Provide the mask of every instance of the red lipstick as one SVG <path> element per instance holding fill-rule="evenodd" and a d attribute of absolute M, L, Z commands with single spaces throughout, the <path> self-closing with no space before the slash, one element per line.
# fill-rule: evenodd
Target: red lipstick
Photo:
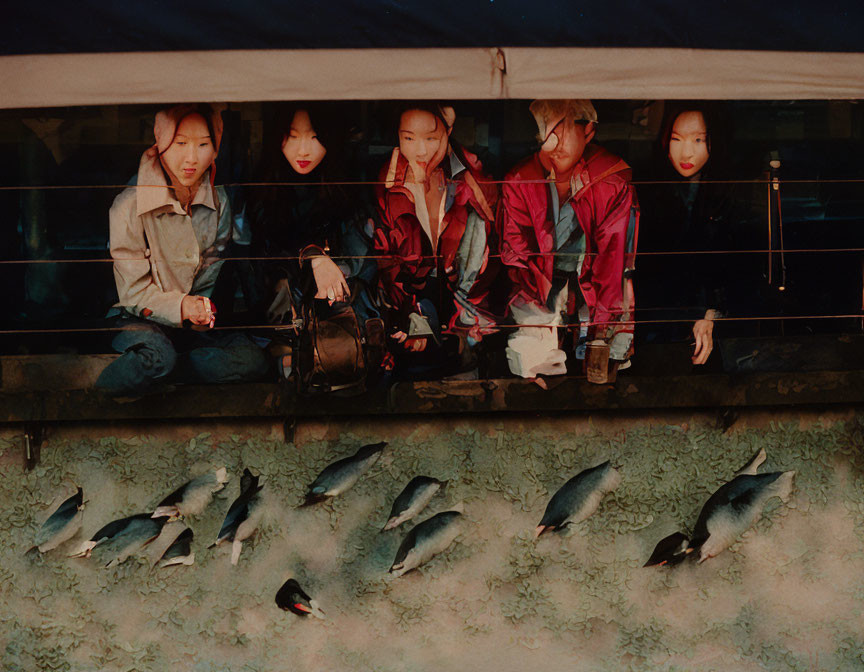
<path fill-rule="evenodd" d="M 691 163 L 679 163 L 680 167 L 684 170 L 688 170 L 693 168 L 695 164 Z"/>
<path fill-rule="evenodd" d="M 305 168 L 312 163 L 310 162 L 312 161 L 304 160 L 297 160 L 297 165 L 301 168 Z"/>

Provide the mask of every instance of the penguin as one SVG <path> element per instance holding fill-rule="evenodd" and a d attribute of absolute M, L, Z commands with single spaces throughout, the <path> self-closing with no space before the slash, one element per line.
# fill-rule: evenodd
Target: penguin
<path fill-rule="evenodd" d="M 52 550 L 75 536 L 82 526 L 84 505 L 82 488 L 78 487 L 76 493 L 64 500 L 42 525 L 34 538 L 34 545 L 28 550 L 28 554 L 37 549 L 41 554 Z"/>
<path fill-rule="evenodd" d="M 194 536 L 193 532 L 190 528 L 186 527 L 173 541 L 157 561 L 162 568 L 174 565 L 191 565 L 194 563 L 195 555 L 191 550 L 191 543 Z"/>
<path fill-rule="evenodd" d="M 689 539 L 687 535 L 681 532 L 675 532 L 658 542 L 650 557 L 643 567 L 656 566 L 674 566 L 680 563 L 686 558 L 688 554 Z"/>
<path fill-rule="evenodd" d="M 215 542 L 207 548 L 212 548 L 221 544 L 225 541 L 232 541 L 232 548 L 231 565 L 237 565 L 242 547 L 242 542 L 250 537 L 258 527 L 263 510 L 260 493 L 263 488 L 259 483 L 259 476 L 254 475 L 247 467 L 241 479 L 241 493 L 231 505 Z"/>
<path fill-rule="evenodd" d="M 281 609 L 289 611 L 303 617 L 311 615 L 323 620 L 325 615 L 316 602 L 303 590 L 295 579 L 291 578 L 286 581 L 278 591 L 275 597 L 275 603 Z"/>
<path fill-rule="evenodd" d="M 90 555 L 94 548 L 98 547 L 97 553 L 99 560 L 107 569 L 123 562 L 158 537 L 165 523 L 165 519 L 154 519 L 147 513 L 133 516 L 110 523 L 94 536 L 97 540 L 94 545 L 86 555 Z M 106 533 L 106 528 L 110 528 Z"/>
<path fill-rule="evenodd" d="M 389 570 L 390 574 L 394 577 L 399 577 L 429 561 L 433 556 L 446 550 L 460 534 L 462 530 L 463 514 L 458 509 L 441 512 L 418 524 L 410 530 L 398 548 L 394 561 Z"/>
<path fill-rule="evenodd" d="M 583 471 L 569 480 L 553 495 L 535 532 L 535 539 L 548 530 L 559 531 L 570 524 L 577 523 L 590 517 L 597 509 L 604 494 L 612 491 L 620 484 L 621 478 L 619 472 L 611 466 L 609 460 L 595 467 Z"/>
<path fill-rule="evenodd" d="M 150 513 L 143 513 L 116 520 L 110 522 L 98 530 L 89 540 L 82 542 L 77 551 L 67 557 L 80 557 L 89 558 L 94 548 L 103 543 L 113 538 L 136 520 L 152 518 Z"/>
<path fill-rule="evenodd" d="M 791 495 L 795 470 L 785 472 L 773 472 L 757 475 L 741 474 L 722 486 L 710 497 L 701 510 L 686 553 L 699 552 L 699 563 L 717 555 L 729 546 L 744 532 L 757 522 L 761 516 L 763 505 L 774 496 L 779 496 L 784 503 Z"/>
<path fill-rule="evenodd" d="M 226 467 L 221 467 L 212 472 L 206 473 L 187 482 L 175 490 L 161 501 L 152 514 L 153 518 L 168 517 L 169 522 L 189 516 L 200 515 L 211 501 L 213 494 L 223 488 L 228 479 Z"/>
<path fill-rule="evenodd" d="M 341 494 L 351 488 L 359 479 L 379 458 L 382 450 L 387 445 L 386 441 L 361 447 L 354 455 L 334 462 L 323 469 L 314 481 L 309 485 L 305 500 L 301 506 L 307 506 L 321 502 Z"/>
<path fill-rule="evenodd" d="M 392 506 L 389 518 L 382 531 L 393 529 L 418 515 L 428 504 L 441 487 L 446 486 L 446 481 L 440 481 L 434 478 L 425 476 L 417 476 L 411 480 L 397 497 Z"/>

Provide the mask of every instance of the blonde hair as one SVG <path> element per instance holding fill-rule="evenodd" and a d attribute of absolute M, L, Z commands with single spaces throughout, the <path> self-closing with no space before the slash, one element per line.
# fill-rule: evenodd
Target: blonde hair
<path fill-rule="evenodd" d="M 529 108 L 537 124 L 539 133 L 538 138 L 541 143 L 545 141 L 552 129 L 564 118 L 571 118 L 575 121 L 597 122 L 597 113 L 589 99 L 539 99 L 532 102 Z"/>

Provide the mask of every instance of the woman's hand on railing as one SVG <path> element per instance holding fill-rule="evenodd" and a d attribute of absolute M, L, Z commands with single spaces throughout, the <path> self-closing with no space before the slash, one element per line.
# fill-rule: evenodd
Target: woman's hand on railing
<path fill-rule="evenodd" d="M 694 352 L 691 358 L 693 365 L 701 365 L 706 363 L 713 349 L 713 324 L 714 311 L 710 309 L 706 313 L 705 318 L 696 321 L 692 331 L 695 342 Z"/>

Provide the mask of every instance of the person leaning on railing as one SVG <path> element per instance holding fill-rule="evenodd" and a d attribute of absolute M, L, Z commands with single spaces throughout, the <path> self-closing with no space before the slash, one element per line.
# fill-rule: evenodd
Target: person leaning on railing
<path fill-rule="evenodd" d="M 691 362 L 696 365 L 705 365 L 714 348 L 714 321 L 727 312 L 727 289 L 738 258 L 727 253 L 735 247 L 734 230 L 737 223 L 734 198 L 724 178 L 724 149 L 721 108 L 716 104 L 697 102 L 679 102 L 667 105 L 656 146 L 652 173 L 646 176 L 648 183 L 640 187 L 642 218 L 640 230 L 640 252 L 651 252 L 639 257 L 636 285 L 640 298 L 639 342 L 692 342 Z"/>
<path fill-rule="evenodd" d="M 513 283 L 509 307 L 516 323 L 522 326 L 508 338 L 507 356 L 511 372 L 522 377 L 565 374 L 567 354 L 562 350 L 557 327 L 565 324 L 574 330 L 574 355 L 581 360 L 585 356 L 585 341 L 602 341 L 611 362 L 610 371 L 627 364 L 632 351 L 634 298 L 631 279 L 637 239 L 639 210 L 629 166 L 620 158 L 592 142 L 598 117 L 590 100 L 536 100 L 529 107 L 538 125 L 540 150 L 520 162 L 504 177 L 500 213 L 502 258 Z"/>
<path fill-rule="evenodd" d="M 214 332 L 216 308 L 209 299 L 222 263 L 219 259 L 232 234 L 231 212 L 225 190 L 213 187 L 214 163 L 222 136 L 221 112 L 208 105 L 179 105 L 158 112 L 154 126 L 155 144 L 142 155 L 135 186 L 126 189 L 115 199 L 110 211 L 110 245 L 119 300 L 109 314 L 120 329 L 111 346 L 122 355 L 104 370 L 95 385 L 115 395 L 135 395 L 145 393 L 166 382 L 233 382 L 256 379 L 267 373 L 267 360 L 263 351 L 243 334 Z"/>

